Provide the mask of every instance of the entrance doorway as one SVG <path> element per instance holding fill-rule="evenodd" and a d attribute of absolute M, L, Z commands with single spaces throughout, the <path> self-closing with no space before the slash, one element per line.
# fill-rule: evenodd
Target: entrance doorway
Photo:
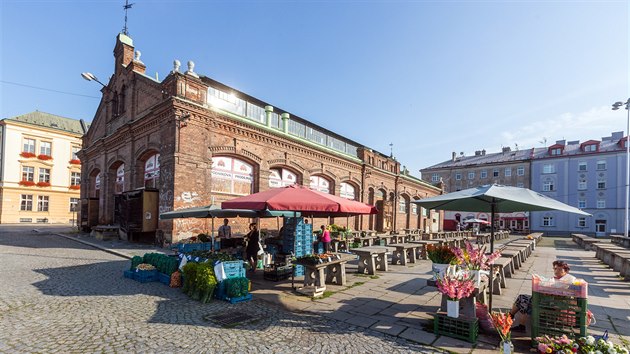
<path fill-rule="evenodd" d="M 596 237 L 601 237 L 606 236 L 606 220 L 595 220 L 595 233 Z"/>

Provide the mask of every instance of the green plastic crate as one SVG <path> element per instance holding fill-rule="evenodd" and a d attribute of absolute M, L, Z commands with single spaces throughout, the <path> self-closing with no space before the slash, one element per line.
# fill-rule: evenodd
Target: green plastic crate
<path fill-rule="evenodd" d="M 586 323 L 587 319 L 588 303 L 587 299 L 567 296 L 553 295 L 536 292 L 532 292 L 532 329 L 531 333 L 532 343 L 535 344 L 535 338 L 543 335 L 558 336 L 565 334 L 570 337 L 583 337 L 587 335 L 587 327 Z"/>
<path fill-rule="evenodd" d="M 434 333 L 464 340 L 476 344 L 479 330 L 478 318 L 468 318 L 460 316 L 459 318 L 448 317 L 445 313 L 439 312 L 435 314 L 434 321 Z"/>

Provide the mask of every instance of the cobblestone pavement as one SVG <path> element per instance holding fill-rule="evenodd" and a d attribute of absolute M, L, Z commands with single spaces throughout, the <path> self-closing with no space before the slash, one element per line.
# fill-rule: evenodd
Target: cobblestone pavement
<path fill-rule="evenodd" d="M 375 331 L 307 312 L 290 312 L 261 300 L 233 305 L 220 301 L 203 304 L 190 299 L 180 291 L 155 282 L 143 284 L 122 277 L 122 273 L 129 265 L 129 260 L 46 232 L 35 233 L 28 229 L 12 229 L 1 226 L 0 231 L 0 257 L 2 265 L 0 278 L 0 353 L 90 353 L 169 352 L 256 353 L 403 353 L 411 352 L 434 353 L 439 350 Z M 250 321 L 226 329 L 206 317 L 220 314 L 235 315 L 236 312 L 251 316 Z"/>

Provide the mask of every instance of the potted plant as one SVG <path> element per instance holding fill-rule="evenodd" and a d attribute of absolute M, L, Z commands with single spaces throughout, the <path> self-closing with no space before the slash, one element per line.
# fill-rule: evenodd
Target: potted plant
<path fill-rule="evenodd" d="M 432 267 L 432 271 L 434 275 L 432 280 L 437 280 L 438 276 L 443 276 L 446 270 L 451 264 L 455 264 L 457 259 L 455 255 L 451 249 L 447 246 L 431 245 L 427 245 L 427 257 L 433 262 Z"/>
<path fill-rule="evenodd" d="M 509 313 L 495 312 L 494 311 L 490 313 L 490 317 L 493 325 L 501 338 L 501 342 L 499 346 L 499 349 L 502 354 L 510 354 L 514 352 L 514 346 L 511 342 L 511 333 L 510 329 L 513 323 L 513 319 Z"/>
<path fill-rule="evenodd" d="M 485 255 L 485 248 L 480 246 L 475 247 L 469 242 L 467 240 L 464 248 L 454 247 L 452 252 L 455 254 L 458 264 L 467 270 L 471 275 L 474 280 L 476 288 L 480 283 L 480 273 L 489 269 L 491 264 L 502 255 L 498 250 L 489 255 Z"/>
<path fill-rule="evenodd" d="M 459 318 L 459 300 L 471 296 L 475 288 L 472 281 L 467 274 L 459 275 L 456 274 L 452 271 L 447 271 L 443 277 L 438 277 L 437 284 L 438 291 L 447 297 L 447 316 L 455 318 Z"/>

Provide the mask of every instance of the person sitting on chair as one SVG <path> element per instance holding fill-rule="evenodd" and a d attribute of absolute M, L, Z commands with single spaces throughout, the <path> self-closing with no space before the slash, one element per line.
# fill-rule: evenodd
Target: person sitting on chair
<path fill-rule="evenodd" d="M 528 320 L 532 312 L 532 299 L 531 295 L 521 294 L 517 298 L 511 309 L 510 314 L 512 318 L 518 313 L 520 313 L 520 319 L 517 326 L 512 327 L 512 331 L 525 331 L 525 324 Z M 573 283 L 577 278 L 569 274 L 570 268 L 566 262 L 562 261 L 555 261 L 552 263 L 554 272 L 554 278 L 557 282 L 568 283 Z M 514 323 L 518 323 L 515 320 Z"/>

